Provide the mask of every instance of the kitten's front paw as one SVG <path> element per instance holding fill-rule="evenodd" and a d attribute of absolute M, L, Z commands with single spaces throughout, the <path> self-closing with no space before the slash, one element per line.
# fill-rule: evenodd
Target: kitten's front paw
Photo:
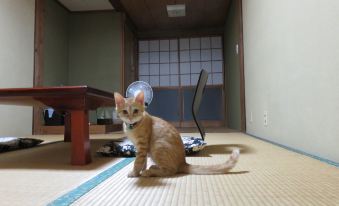
<path fill-rule="evenodd" d="M 144 177 L 150 177 L 151 175 L 151 174 L 150 170 L 144 170 L 141 172 L 141 176 Z"/>
<path fill-rule="evenodd" d="M 133 171 L 130 171 L 128 174 L 128 178 L 130 178 L 139 177 L 140 175 L 137 171 L 136 173 L 133 169 Z"/>

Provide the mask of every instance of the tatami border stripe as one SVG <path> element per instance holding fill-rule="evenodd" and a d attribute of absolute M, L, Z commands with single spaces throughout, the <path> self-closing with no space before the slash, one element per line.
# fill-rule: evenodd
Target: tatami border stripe
<path fill-rule="evenodd" d="M 303 151 L 286 146 L 269 140 L 263 138 L 247 133 L 246 134 L 254 138 L 267 142 L 272 144 L 283 148 L 300 154 L 310 157 L 334 166 L 337 167 L 339 167 L 339 163 L 323 158 L 313 155 Z"/>
<path fill-rule="evenodd" d="M 49 206 L 67 206 L 71 204 L 97 186 L 104 181 L 123 168 L 134 160 L 134 158 L 125 158 L 111 167 L 92 178 L 69 192 L 58 198 L 52 202 L 47 205 Z"/>

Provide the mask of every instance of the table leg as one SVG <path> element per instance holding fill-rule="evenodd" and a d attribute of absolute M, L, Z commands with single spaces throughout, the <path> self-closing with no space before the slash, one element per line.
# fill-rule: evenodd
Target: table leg
<path fill-rule="evenodd" d="M 88 111 L 76 110 L 75 111 L 71 111 L 71 126 L 72 142 L 71 140 L 72 154 L 71 161 L 72 165 L 84 165 L 91 162 L 90 147 L 89 134 L 88 115 Z"/>
<path fill-rule="evenodd" d="M 69 112 L 65 112 L 64 117 L 64 123 L 65 127 L 64 134 L 64 142 L 71 142 L 71 135 L 72 137 L 71 130 L 71 113 Z"/>

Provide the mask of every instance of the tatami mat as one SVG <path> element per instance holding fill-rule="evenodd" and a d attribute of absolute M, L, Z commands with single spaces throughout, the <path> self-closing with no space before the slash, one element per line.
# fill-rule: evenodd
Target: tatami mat
<path fill-rule="evenodd" d="M 93 135 L 91 141 L 92 163 L 85 166 L 70 166 L 70 143 L 59 142 L 64 138 L 60 135 L 34 136 L 36 138 L 45 139 L 47 143 L 37 147 L 33 148 L 3 153 L 0 154 L 0 206 L 12 206 L 16 205 L 21 206 L 31 206 L 45 205 L 55 199 L 106 169 L 115 163 L 121 160 L 121 158 L 103 158 L 96 155 L 95 151 L 109 139 L 121 137 L 123 134 L 115 134 L 113 135 Z M 55 143 L 50 142 L 60 141 Z"/>
<path fill-rule="evenodd" d="M 117 205 L 121 206 L 126 205 L 195 205 L 247 205 L 339 205 L 339 169 L 335 167 L 303 155 L 298 154 L 251 137 L 241 133 L 208 133 L 206 139 L 208 146 L 197 156 L 187 157 L 188 162 L 195 164 L 213 164 L 223 162 L 234 148 L 239 148 L 241 152 L 240 161 L 230 174 L 224 175 L 180 175 L 169 178 L 126 178 L 128 172 L 132 167 L 131 163 L 74 202 L 73 205 Z M 69 143 L 55 143 L 32 149 L 0 154 L 0 186 L 1 205 L 45 205 L 72 190 L 84 182 L 92 178 L 121 160 L 116 158 L 104 158 L 93 155 L 93 163 L 84 167 L 69 166 Z M 98 140 L 92 140 L 92 150 L 94 151 L 109 138 L 118 138 L 120 134 L 104 136 L 92 136 Z"/>
<path fill-rule="evenodd" d="M 73 205 L 171 205 L 175 206 L 180 205 L 204 206 L 209 205 L 321 205 L 339 205 L 339 169 L 310 158 L 281 148 L 239 133 L 231 134 L 208 134 L 206 138 L 209 145 L 198 157 L 189 157 L 188 162 L 196 164 L 213 164 L 223 162 L 226 158 L 225 153 L 229 154 L 232 148 L 240 148 L 242 154 L 239 163 L 233 171 L 227 175 L 200 176 L 196 175 L 184 175 L 168 178 L 140 178 L 134 179 L 126 178 L 127 172 L 132 168 L 132 164 L 125 168 L 91 191 L 76 201 Z"/>

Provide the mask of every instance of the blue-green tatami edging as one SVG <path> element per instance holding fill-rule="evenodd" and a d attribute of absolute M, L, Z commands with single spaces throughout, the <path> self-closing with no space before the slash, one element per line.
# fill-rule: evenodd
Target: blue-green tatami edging
<path fill-rule="evenodd" d="M 48 204 L 48 206 L 66 206 L 70 205 L 78 199 L 84 195 L 104 181 L 132 162 L 135 158 L 126 158 L 104 171 L 72 190 L 65 194 Z"/>

